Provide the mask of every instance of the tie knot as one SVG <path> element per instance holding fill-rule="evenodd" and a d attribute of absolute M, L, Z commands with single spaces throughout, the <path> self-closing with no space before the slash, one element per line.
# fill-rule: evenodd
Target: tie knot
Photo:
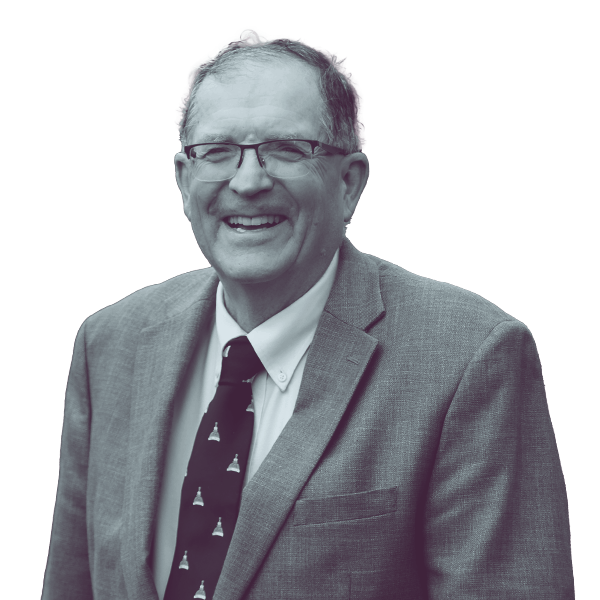
<path fill-rule="evenodd" d="M 237 384 L 251 378 L 264 367 L 247 337 L 243 336 L 233 339 L 228 345 L 226 356 L 223 357 L 220 384 Z"/>

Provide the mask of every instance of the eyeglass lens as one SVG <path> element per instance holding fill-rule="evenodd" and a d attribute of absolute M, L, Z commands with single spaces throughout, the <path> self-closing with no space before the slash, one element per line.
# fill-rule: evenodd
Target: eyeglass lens
<path fill-rule="evenodd" d="M 253 160 L 257 153 L 261 165 L 270 176 L 281 178 L 292 178 L 301 177 L 309 173 L 308 162 L 312 156 L 312 147 L 310 143 L 302 141 L 294 141 L 278 140 L 262 144 L 255 150 L 247 148 L 244 152 L 244 160 Z M 236 174 L 240 160 L 242 149 L 234 144 L 209 143 L 196 146 L 191 151 L 194 167 L 194 177 L 200 181 L 220 181 L 231 179 Z"/>

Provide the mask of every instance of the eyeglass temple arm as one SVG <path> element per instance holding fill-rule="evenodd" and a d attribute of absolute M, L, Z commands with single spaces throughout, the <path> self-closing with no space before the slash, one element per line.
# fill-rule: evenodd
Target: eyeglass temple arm
<path fill-rule="evenodd" d="M 318 146 L 322 148 L 324 150 L 332 154 L 345 155 L 347 154 L 347 152 L 337 147 L 326 144 L 322 142 L 318 142 Z"/>

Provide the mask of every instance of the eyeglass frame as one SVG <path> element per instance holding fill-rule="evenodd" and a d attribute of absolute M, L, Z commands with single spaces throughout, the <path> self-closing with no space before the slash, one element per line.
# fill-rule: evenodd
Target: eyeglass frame
<path fill-rule="evenodd" d="M 264 169 L 262 162 L 258 153 L 258 148 L 262 145 L 280 141 L 297 141 L 310 143 L 311 147 L 311 158 L 314 157 L 315 148 L 319 147 L 330 154 L 337 155 L 349 155 L 346 151 L 342 149 L 316 140 L 312 140 L 292 138 L 293 139 L 281 139 L 269 140 L 255 144 L 238 144 L 231 142 L 206 142 L 189 145 L 184 146 L 184 152 L 190 161 L 193 157 L 189 154 L 193 148 L 198 146 L 218 144 L 225 145 L 232 145 L 240 148 L 240 159 L 236 169 L 239 169 L 243 162 L 245 150 L 254 149 L 256 154 L 259 165 Z M 228 178 L 229 179 L 233 178 L 235 174 Z"/>

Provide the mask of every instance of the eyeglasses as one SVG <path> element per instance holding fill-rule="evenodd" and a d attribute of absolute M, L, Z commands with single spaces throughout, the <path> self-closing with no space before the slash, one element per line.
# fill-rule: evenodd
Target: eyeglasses
<path fill-rule="evenodd" d="M 309 173 L 309 161 L 321 155 L 315 155 L 315 149 L 319 148 L 330 154 L 346 155 L 345 150 L 314 140 L 289 139 L 268 141 L 255 144 L 238 144 L 226 142 L 218 143 L 204 143 L 185 146 L 184 151 L 188 159 L 192 160 L 195 179 L 205 182 L 223 181 L 233 178 L 244 160 L 244 150 L 255 150 L 258 161 L 262 168 L 272 177 L 287 179 L 302 177 Z"/>

